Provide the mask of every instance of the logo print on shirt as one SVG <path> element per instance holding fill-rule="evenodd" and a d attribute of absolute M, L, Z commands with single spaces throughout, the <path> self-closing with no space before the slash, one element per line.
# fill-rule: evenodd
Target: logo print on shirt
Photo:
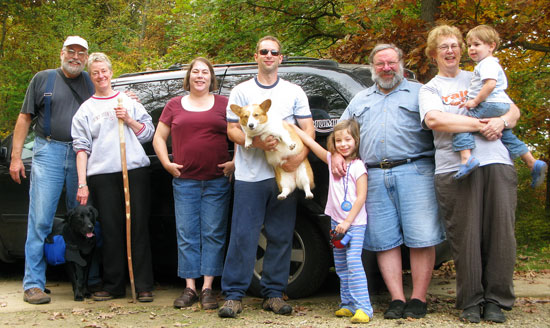
<path fill-rule="evenodd" d="M 468 90 L 463 90 L 458 92 L 451 94 L 447 96 L 442 96 L 442 100 L 445 105 L 456 106 L 458 106 L 465 103 L 467 99 Z"/>

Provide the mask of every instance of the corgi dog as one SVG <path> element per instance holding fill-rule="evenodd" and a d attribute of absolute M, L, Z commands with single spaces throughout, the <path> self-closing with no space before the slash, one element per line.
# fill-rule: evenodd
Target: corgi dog
<path fill-rule="evenodd" d="M 252 144 L 253 137 L 258 136 L 263 140 L 270 135 L 278 139 L 279 142 L 275 151 L 266 151 L 265 154 L 268 163 L 273 166 L 280 193 L 277 198 L 281 200 L 284 199 L 298 187 L 304 191 L 306 200 L 314 197 L 311 191 L 314 187 L 313 174 L 311 166 L 307 158 L 300 164 L 296 171 L 290 172 L 284 171 L 281 166 L 285 162 L 284 158 L 298 154 L 302 151 L 304 145 L 302 141 L 291 126 L 285 121 L 279 118 L 272 112 L 268 115 L 269 108 L 271 107 L 271 100 L 267 99 L 259 105 L 257 104 L 252 104 L 242 107 L 231 103 L 230 108 L 239 118 L 239 122 L 245 135 L 245 148 L 249 149 Z"/>

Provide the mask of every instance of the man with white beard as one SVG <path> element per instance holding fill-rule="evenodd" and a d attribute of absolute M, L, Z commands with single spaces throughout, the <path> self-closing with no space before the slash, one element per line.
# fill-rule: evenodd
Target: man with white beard
<path fill-rule="evenodd" d="M 356 119 L 360 126 L 360 156 L 368 169 L 368 189 L 366 205 L 368 220 L 364 244 L 364 248 L 376 252 L 379 266 L 392 300 L 384 315 L 385 319 L 412 318 L 423 318 L 427 311 L 426 295 L 435 261 L 435 246 L 445 239 L 443 227 L 438 217 L 437 204 L 434 187 L 434 149 L 432 132 L 422 129 L 419 114 L 418 94 L 421 84 L 404 79 L 403 56 L 402 51 L 393 44 L 377 44 L 369 56 L 374 85 L 358 93 L 352 100 L 340 119 Z M 410 300 L 406 302 L 402 280 L 401 247 L 402 243 L 409 247 L 413 288 Z M 333 174 L 344 176 L 346 168 L 342 156 L 333 156 Z"/>
<path fill-rule="evenodd" d="M 46 70 L 37 73 L 31 81 L 26 93 L 23 105 L 14 130 L 10 169 L 10 175 L 15 182 L 21 184 L 21 178 L 26 178 L 25 168 L 21 157 L 24 142 L 34 117 L 36 117 L 35 137 L 31 172 L 30 176 L 29 207 L 27 238 L 25 246 L 25 273 L 23 282 L 24 300 L 31 304 L 42 304 L 50 302 L 50 298 L 45 292 L 46 272 L 46 262 L 44 256 L 44 240 L 51 231 L 54 217 L 63 187 L 66 187 L 66 206 L 68 211 L 77 206 L 76 195 L 78 187 L 75 156 L 72 146 L 71 127 L 72 119 L 81 104 L 93 94 L 94 88 L 84 69 L 88 58 L 88 42 L 79 36 L 69 36 L 64 43 L 60 54 L 61 68 Z"/>

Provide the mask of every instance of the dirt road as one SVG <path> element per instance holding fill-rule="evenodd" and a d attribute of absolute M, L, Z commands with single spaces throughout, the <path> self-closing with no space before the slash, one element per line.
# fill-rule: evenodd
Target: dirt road
<path fill-rule="evenodd" d="M 291 316 L 280 316 L 261 310 L 261 299 L 250 297 L 245 298 L 244 312 L 236 319 L 219 319 L 216 311 L 204 311 L 195 306 L 189 309 L 179 310 L 173 308 L 172 303 L 182 290 L 184 286 L 178 283 L 157 285 L 154 302 L 133 304 L 128 299 L 117 299 L 105 302 L 95 302 L 91 300 L 76 303 L 72 299 L 72 291 L 69 281 L 52 280 L 47 287 L 51 289 L 52 303 L 44 305 L 30 305 L 22 301 L 21 272 L 6 272 L 0 272 L 0 325 L 6 327 L 198 327 L 351 327 L 350 319 L 333 317 L 333 313 L 338 307 L 338 292 L 337 279 L 332 277 L 322 291 L 312 297 L 298 300 L 288 300 L 295 310 Z M 353 325 L 353 327 L 371 326 L 382 327 L 396 327 L 405 325 L 412 327 L 447 327 L 468 326 L 457 320 L 459 311 L 454 308 L 454 279 L 439 273 L 434 276 L 429 292 L 428 316 L 419 320 L 384 320 L 382 314 L 389 301 L 387 295 L 371 295 L 375 312 L 372 322 L 365 325 Z M 550 274 L 527 275 L 515 278 L 515 288 L 518 299 L 513 310 L 506 313 L 508 321 L 499 327 L 550 327 Z M 482 323 L 475 327 L 494 326 L 494 324 Z M 406 283 L 410 294 L 410 278 Z"/>

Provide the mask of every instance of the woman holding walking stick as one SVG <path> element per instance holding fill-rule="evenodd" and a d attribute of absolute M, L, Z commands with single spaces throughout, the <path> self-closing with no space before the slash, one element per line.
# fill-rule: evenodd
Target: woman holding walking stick
<path fill-rule="evenodd" d="M 82 204 L 86 204 L 91 193 L 93 204 L 97 207 L 103 231 L 103 272 L 104 290 L 93 294 L 93 300 L 102 301 L 124 296 L 126 289 L 126 263 L 131 260 L 130 271 L 131 278 L 135 274 L 135 284 L 138 302 L 149 302 L 153 300 L 153 278 L 148 226 L 150 207 L 150 191 L 149 160 L 141 144 L 150 141 L 155 133 L 152 119 L 143 106 L 123 93 L 113 90 L 111 86 L 112 68 L 109 58 L 104 53 L 94 53 L 89 56 L 88 70 L 96 91 L 92 97 L 83 103 L 74 117 L 72 125 L 73 148 L 77 154 L 78 189 L 77 200 Z M 126 253 L 126 218 L 131 216 L 131 254 Z M 125 163 L 128 173 L 129 187 L 125 194 L 122 168 Z M 123 120 L 124 138 L 119 137 L 118 120 Z M 121 162 L 121 147 L 125 147 L 126 163 Z M 130 198 L 129 214 L 124 199 Z"/>

